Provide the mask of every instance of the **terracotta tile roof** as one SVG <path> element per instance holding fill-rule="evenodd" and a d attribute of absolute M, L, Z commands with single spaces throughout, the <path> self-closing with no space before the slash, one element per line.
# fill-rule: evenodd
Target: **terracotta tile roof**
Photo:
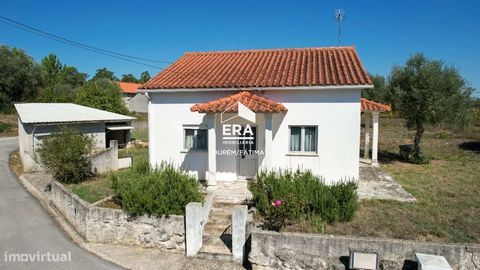
<path fill-rule="evenodd" d="M 360 85 L 371 85 L 372 83 L 357 54 L 354 47 L 325 47 L 319 48 L 257 50 L 210 52 L 186 53 L 173 64 L 140 87 L 146 89 L 198 88 L 237 88 L 260 87 L 317 86 Z"/>
<path fill-rule="evenodd" d="M 123 82 L 116 82 L 120 87 L 124 93 L 128 93 L 133 94 L 137 93 L 139 88 L 142 84 L 137 83 Z"/>
<path fill-rule="evenodd" d="M 383 104 L 379 103 L 363 98 L 361 98 L 361 110 L 362 112 L 367 111 L 371 111 L 386 112 L 391 111 L 391 107 L 388 105 Z"/>
<path fill-rule="evenodd" d="M 247 91 L 243 91 L 238 93 L 222 98 L 205 103 L 200 103 L 195 105 L 191 107 L 191 111 L 194 112 L 206 113 L 209 112 L 238 112 L 238 101 L 254 112 L 268 112 L 272 113 L 285 112 L 288 110 L 283 105 L 265 97 L 259 96 Z"/>

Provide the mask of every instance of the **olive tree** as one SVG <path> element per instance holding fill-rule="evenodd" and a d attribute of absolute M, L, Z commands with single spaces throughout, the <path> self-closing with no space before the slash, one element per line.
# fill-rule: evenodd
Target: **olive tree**
<path fill-rule="evenodd" d="M 390 90 L 392 94 L 394 109 L 398 111 L 403 118 L 405 118 L 407 127 L 415 129 L 413 160 L 415 162 L 422 163 L 426 160 L 422 152 L 421 143 L 422 137 L 424 133 L 426 124 L 433 124 L 446 123 L 461 128 L 468 126 L 470 118 L 471 98 L 472 89 L 469 87 L 456 68 L 445 65 L 443 61 L 429 59 L 420 53 L 409 58 L 404 66 L 394 66 L 391 72 L 389 79 Z"/>

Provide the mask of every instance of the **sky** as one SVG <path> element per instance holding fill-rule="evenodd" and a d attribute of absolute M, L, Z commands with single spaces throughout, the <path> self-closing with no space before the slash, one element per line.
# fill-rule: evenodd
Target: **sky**
<path fill-rule="evenodd" d="M 455 66 L 472 87 L 479 89 L 473 94 L 480 98 L 480 0 L 376 0 L 282 1 L 245 0 L 191 1 L 51 1 L 2 0 L 0 15 L 59 36 L 100 48 L 137 57 L 160 61 L 173 62 L 187 51 L 203 51 L 338 46 L 338 25 L 333 18 L 335 9 L 341 8 L 345 10 L 345 18 L 342 24 L 342 46 L 355 46 L 367 72 L 375 74 L 388 75 L 393 65 L 402 65 L 413 53 L 422 52 L 430 58 L 443 60 L 446 64 Z M 0 22 L 0 44 L 21 48 L 38 61 L 50 53 L 55 53 L 62 62 L 92 76 L 98 68 L 107 67 L 119 77 L 123 74 L 131 73 L 138 77 L 142 71 L 148 70 L 152 76 L 162 69 L 144 66 L 69 46 L 13 27 Z M 147 62 L 160 68 L 165 68 L 169 63 Z"/>

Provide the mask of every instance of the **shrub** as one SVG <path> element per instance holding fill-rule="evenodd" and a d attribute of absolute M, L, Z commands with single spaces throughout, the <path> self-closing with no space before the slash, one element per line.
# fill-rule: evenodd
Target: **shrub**
<path fill-rule="evenodd" d="M 325 184 L 322 179 L 315 176 L 310 172 L 263 172 L 258 175 L 256 183 L 251 183 L 249 187 L 253 196 L 253 204 L 264 218 L 266 222 L 265 226 L 269 229 L 278 230 L 285 225 L 285 219 L 293 222 L 305 219 L 310 220 L 316 228 L 322 222 L 330 223 L 350 221 L 353 217 L 358 207 L 356 191 L 357 187 L 354 182 L 342 182 L 330 186 Z M 282 202 L 279 207 L 274 203 L 278 200 Z"/>
<path fill-rule="evenodd" d="M 12 126 L 11 124 L 0 121 L 0 132 L 6 132 L 10 130 L 11 130 Z"/>
<path fill-rule="evenodd" d="M 43 164 L 56 180 L 65 183 L 77 183 L 84 180 L 91 175 L 91 162 L 88 157 L 91 151 L 92 145 L 92 139 L 88 136 L 72 129 L 62 128 L 62 132 L 54 134 L 49 137 L 44 139 L 38 151 L 41 160 Z"/>
<path fill-rule="evenodd" d="M 187 174 L 187 173 L 176 168 L 172 164 L 163 163 L 159 168 L 152 169 L 145 158 L 135 163 L 133 167 L 124 172 L 114 173 L 110 175 L 114 192 L 120 201 L 123 209 L 130 215 L 134 217 L 145 214 L 160 217 L 164 215 L 183 215 L 187 204 L 194 201 L 200 202 L 202 199 L 197 180 Z"/>

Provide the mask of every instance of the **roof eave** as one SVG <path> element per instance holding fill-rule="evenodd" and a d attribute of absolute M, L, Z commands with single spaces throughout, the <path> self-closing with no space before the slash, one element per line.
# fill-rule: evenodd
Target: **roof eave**
<path fill-rule="evenodd" d="M 373 84 L 364 84 L 362 85 L 336 85 L 314 86 L 291 86 L 269 87 L 239 87 L 217 88 L 159 88 L 143 89 L 139 89 L 139 92 L 144 93 L 166 93 L 179 92 L 218 91 L 239 91 L 243 90 L 266 91 L 277 90 L 277 91 L 300 90 L 355 90 L 372 89 L 374 88 Z"/>

